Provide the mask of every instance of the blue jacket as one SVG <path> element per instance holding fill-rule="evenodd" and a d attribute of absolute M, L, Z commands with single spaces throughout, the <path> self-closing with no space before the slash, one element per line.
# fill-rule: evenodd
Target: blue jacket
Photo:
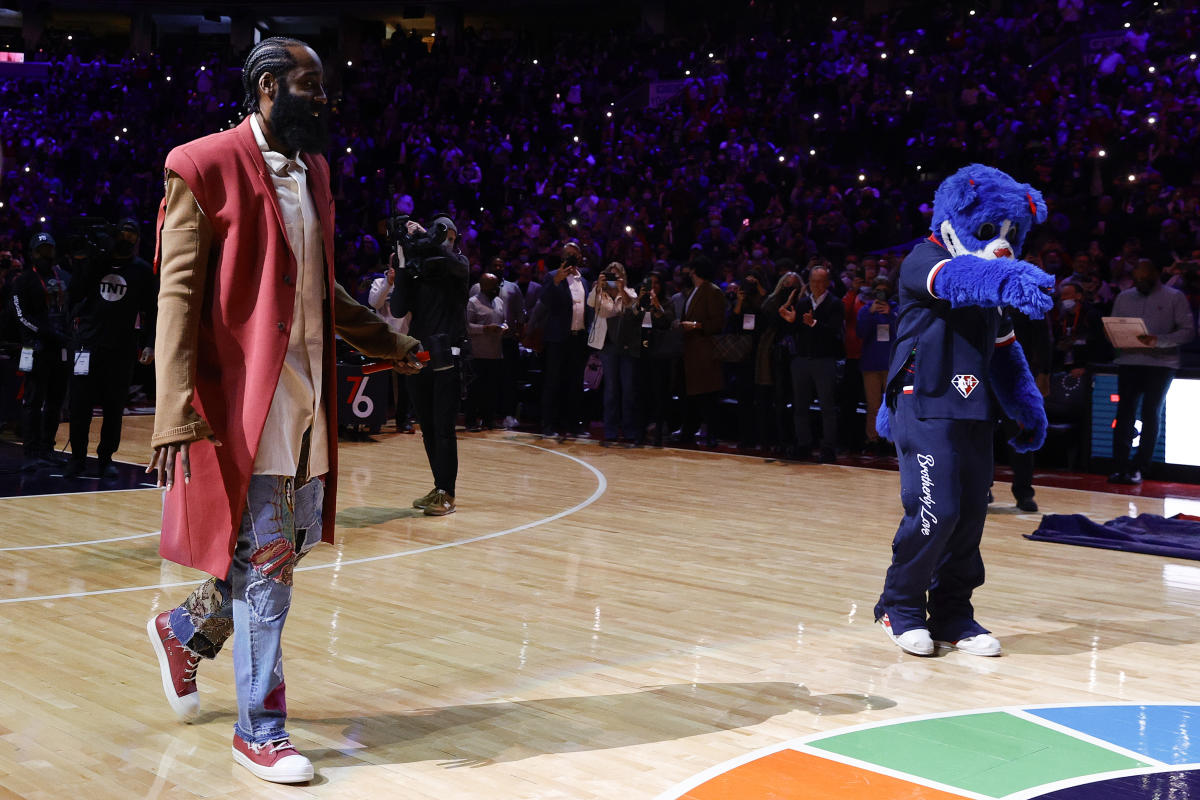
<path fill-rule="evenodd" d="M 856 321 L 856 332 L 862 344 L 859 366 L 861 371 L 880 371 L 888 369 L 892 345 L 896 335 L 896 327 L 897 313 L 895 304 L 889 303 L 887 313 L 871 313 L 872 304 L 868 304 L 859 309 Z M 880 340 L 878 336 L 880 324 L 888 327 L 888 335 L 886 340 Z"/>
<path fill-rule="evenodd" d="M 991 359 L 995 348 L 1011 344 L 1015 339 L 1011 322 L 1001 309 L 967 306 L 953 309 L 949 302 L 934 295 L 932 289 L 934 278 L 941 266 L 953 256 L 933 237 L 917 245 L 901 264 L 898 320 L 888 374 L 887 395 L 888 407 L 894 409 L 896 397 L 901 393 L 914 396 L 913 410 L 917 417 L 977 420 L 990 420 L 994 418 L 989 389 Z"/>

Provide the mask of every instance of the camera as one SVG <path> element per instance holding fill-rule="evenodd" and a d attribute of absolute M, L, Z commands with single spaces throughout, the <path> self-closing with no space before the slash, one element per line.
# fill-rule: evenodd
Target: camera
<path fill-rule="evenodd" d="M 447 238 L 450 227 L 440 220 L 422 235 L 415 236 L 409 232 L 407 227 L 412 218 L 407 215 L 394 215 L 388 218 L 387 229 L 388 239 L 392 246 L 403 251 L 404 258 L 402 268 L 411 269 L 419 275 L 422 257 L 441 247 Z"/>
<path fill-rule="evenodd" d="M 653 280 L 651 276 L 647 276 L 642 282 L 639 291 L 638 306 L 640 310 L 649 311 L 652 307 Z"/>
<path fill-rule="evenodd" d="M 614 283 L 620 279 L 620 275 L 616 271 L 612 270 L 606 270 L 603 275 L 606 281 Z"/>
<path fill-rule="evenodd" d="M 71 233 L 64 240 L 64 251 L 69 257 L 84 256 L 93 258 L 111 255 L 117 235 L 116 227 L 107 222 L 89 217 L 82 217 L 73 224 Z"/>
<path fill-rule="evenodd" d="M 875 300 L 882 302 L 887 302 L 889 298 L 888 291 L 885 289 L 874 289 L 874 296 Z"/>

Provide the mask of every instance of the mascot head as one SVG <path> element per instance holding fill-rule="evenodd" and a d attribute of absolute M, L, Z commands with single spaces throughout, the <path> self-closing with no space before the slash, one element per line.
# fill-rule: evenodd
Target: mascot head
<path fill-rule="evenodd" d="M 941 183 L 935 193 L 932 228 L 953 256 L 970 254 L 986 259 L 1019 257 L 1027 233 L 1033 225 L 1046 220 L 1047 208 L 1041 193 L 1028 184 L 1019 183 L 1001 170 L 978 164 L 972 164 L 962 168 Z"/>

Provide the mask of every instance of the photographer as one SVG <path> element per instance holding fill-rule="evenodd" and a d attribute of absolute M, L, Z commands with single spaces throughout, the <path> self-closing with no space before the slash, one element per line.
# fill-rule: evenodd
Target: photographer
<path fill-rule="evenodd" d="M 30 242 L 28 262 L 12 280 L 12 294 L 7 311 L 15 318 L 22 348 L 19 367 L 26 375 L 23 399 L 22 432 L 26 468 L 52 464 L 55 438 L 66 393 L 68 372 L 66 342 L 63 334 L 65 301 L 60 281 L 55 278 L 55 239 L 45 232 L 36 234 Z"/>
<path fill-rule="evenodd" d="M 539 301 L 544 317 L 543 329 L 545 357 L 543 375 L 541 423 L 544 436 L 554 436 L 556 427 L 560 440 L 579 431 L 583 402 L 583 373 L 588 358 L 587 333 L 591 312 L 587 304 L 588 282 L 580 273 L 582 250 L 576 242 L 569 242 L 561 249 L 561 266 L 546 275 Z"/>
<path fill-rule="evenodd" d="M 73 327 L 73 367 L 70 385 L 70 429 L 71 459 L 64 471 L 64 477 L 80 476 L 85 466 L 93 407 L 102 406 L 103 420 L 98 447 L 97 477 L 110 478 L 117 476 L 111 460 L 120 443 L 124 411 L 135 362 L 149 364 L 153 359 L 153 336 L 157 303 L 157 282 L 150 266 L 135 255 L 137 227 L 133 220 L 123 220 L 116 234 L 106 225 L 91 225 L 72 238 L 70 246 L 74 274 L 68 291 Z M 139 350 L 139 334 L 147 338 Z M 139 314 L 143 327 L 138 330 Z"/>
<path fill-rule="evenodd" d="M 396 283 L 391 300 L 392 316 L 399 318 L 411 312 L 409 334 L 422 342 L 429 355 L 428 368 L 408 377 L 408 385 L 434 480 L 434 489 L 412 503 L 429 516 L 442 516 L 454 512 L 458 463 L 455 427 L 461 397 L 461 361 L 467 340 L 466 315 L 469 281 L 469 261 L 454 249 L 458 233 L 453 222 L 446 217 L 437 217 L 432 224 L 432 233 L 414 221 L 402 217 L 394 220 L 393 238 L 401 245 Z"/>
<path fill-rule="evenodd" d="M 623 265 L 613 261 L 600 275 L 588 296 L 587 303 L 595 312 L 588 340 L 589 347 L 599 350 L 604 371 L 603 394 L 604 447 L 616 443 L 619 433 L 623 434 L 628 445 L 634 445 L 641 439 L 635 417 L 636 408 L 634 382 L 635 367 L 641 350 L 641 323 L 643 314 L 638 313 L 638 295 L 626 285 L 626 274 Z"/>
<path fill-rule="evenodd" d="M 641 335 L 642 355 L 638 362 L 638 394 L 642 411 L 641 423 L 652 422 L 654 426 L 653 445 L 662 447 L 664 434 L 667 429 L 668 408 L 671 397 L 671 384 L 675 363 L 682 354 L 682 337 L 673 329 L 674 309 L 667 294 L 663 273 L 652 272 L 644 280 L 639 293 L 636 309 Z"/>

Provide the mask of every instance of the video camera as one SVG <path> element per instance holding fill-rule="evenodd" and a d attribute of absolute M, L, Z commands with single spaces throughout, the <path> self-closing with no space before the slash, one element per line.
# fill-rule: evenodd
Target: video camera
<path fill-rule="evenodd" d="M 407 230 L 411 217 L 407 215 L 394 215 L 388 218 L 387 234 L 390 245 L 395 249 L 398 263 L 405 269 L 412 269 L 419 276 L 423 258 L 440 249 L 449 234 L 449 226 L 440 221 L 436 223 L 422 235 L 415 236 Z"/>
<path fill-rule="evenodd" d="M 111 223 L 92 217 L 81 217 L 72 224 L 72 229 L 64 241 L 63 251 L 69 257 L 84 255 L 91 258 L 111 256 L 118 233 L 116 229 Z"/>

